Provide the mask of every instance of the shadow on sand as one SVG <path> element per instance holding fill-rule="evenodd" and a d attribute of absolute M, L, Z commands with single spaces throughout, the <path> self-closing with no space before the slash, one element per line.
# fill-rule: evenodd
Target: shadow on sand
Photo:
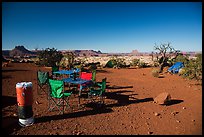
<path fill-rule="evenodd" d="M 21 129 L 22 128 L 18 123 L 18 117 L 11 116 L 7 117 L 2 118 L 2 131 L 4 132 L 0 132 L 4 134 L 2 135 L 9 135 L 15 131 L 13 130 L 17 131 Z"/>
<path fill-rule="evenodd" d="M 2 101 L 2 108 L 13 105 L 17 104 L 17 100 L 16 97 L 8 96 L 3 96 L 1 97 Z"/>
<path fill-rule="evenodd" d="M 166 106 L 170 106 L 175 104 L 179 104 L 179 103 L 183 102 L 183 100 L 171 99 L 166 105 Z"/>
<path fill-rule="evenodd" d="M 106 89 L 122 89 L 129 88 L 133 88 L 133 86 L 114 86 L 116 85 L 112 86 L 108 85 L 107 84 Z"/>
<path fill-rule="evenodd" d="M 96 72 L 99 73 L 112 73 L 108 71 L 106 71 L 108 70 L 97 69 Z"/>
<path fill-rule="evenodd" d="M 2 70 L 2 72 L 9 72 L 22 71 L 31 71 L 29 70 L 22 70 L 14 69 L 10 69 L 8 70 Z"/>
<path fill-rule="evenodd" d="M 88 103 L 83 106 L 88 107 L 93 109 L 90 110 L 85 110 L 81 111 L 73 112 L 67 114 L 59 115 L 58 114 L 50 116 L 44 116 L 35 118 L 35 123 L 40 123 L 49 121 L 53 120 L 57 120 L 71 118 L 81 117 L 91 115 L 93 115 L 105 113 L 110 113 L 114 111 L 112 109 L 113 107 L 126 106 L 131 104 L 148 102 L 153 101 L 153 98 L 150 97 L 146 98 L 140 99 L 133 97 L 133 95 L 137 95 L 139 94 L 135 94 L 125 95 L 120 93 L 128 92 L 132 92 L 134 91 L 124 90 L 117 90 L 119 91 L 111 92 L 106 92 L 105 95 L 106 99 L 116 100 L 116 103 L 108 104 L 104 104 L 100 106 L 99 104 L 95 103 Z M 180 100 L 173 100 L 167 105 L 171 105 L 176 104 L 184 101 Z M 84 98 L 87 98 L 87 96 L 84 96 Z M 117 87 L 118 89 L 118 86 Z"/>
<path fill-rule="evenodd" d="M 8 79 L 13 78 L 9 75 L 4 75 L 3 74 L 2 79 Z"/>
<path fill-rule="evenodd" d="M 149 98 L 139 99 L 132 97 L 133 95 L 137 95 L 139 94 L 124 95 L 119 93 L 128 92 L 132 92 L 134 91 L 122 90 L 122 91 L 110 92 L 106 92 L 106 95 L 104 95 L 108 98 L 106 99 L 112 99 L 117 101 L 117 103 L 111 104 L 106 105 L 106 107 L 115 107 L 128 105 L 136 103 L 141 103 L 146 102 L 153 101 L 153 98 Z"/>
<path fill-rule="evenodd" d="M 83 116 L 94 115 L 98 114 L 107 113 L 113 112 L 113 110 L 109 108 L 102 107 L 99 109 L 95 109 L 83 111 L 81 111 L 65 114 L 48 116 L 44 116 L 36 118 L 35 119 L 35 123 L 40 123 L 49 121 L 53 120 L 57 120 L 71 118 L 81 117 Z"/>

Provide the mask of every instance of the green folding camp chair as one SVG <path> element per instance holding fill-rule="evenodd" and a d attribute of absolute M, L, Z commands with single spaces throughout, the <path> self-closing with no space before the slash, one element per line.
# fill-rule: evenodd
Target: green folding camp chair
<path fill-rule="evenodd" d="M 95 83 L 96 81 L 96 72 L 95 68 L 92 72 L 92 82 Z"/>
<path fill-rule="evenodd" d="M 64 111 L 66 108 L 70 108 L 70 106 L 68 102 L 71 95 L 72 95 L 72 91 L 64 90 L 64 82 L 61 80 L 57 80 L 49 79 L 49 84 L 48 101 L 48 110 L 51 111 L 55 109 L 53 108 L 57 108 L 59 111 L 59 113 L 63 113 L 64 115 Z"/>
<path fill-rule="evenodd" d="M 57 79 L 58 76 L 59 78 L 59 74 L 57 74 L 53 73 L 54 72 L 59 71 L 59 66 L 52 66 L 52 73 L 52 77 L 53 79 Z"/>
<path fill-rule="evenodd" d="M 46 94 L 46 90 L 45 89 L 47 86 L 48 81 L 49 77 L 49 72 L 45 72 L 40 70 L 38 71 L 37 72 L 37 92 L 39 96 L 40 92 L 39 89 L 45 92 Z"/>
<path fill-rule="evenodd" d="M 90 87 L 90 91 L 88 93 L 88 97 L 91 101 L 92 102 L 96 102 L 98 99 L 99 97 L 99 104 L 104 104 L 104 97 L 106 89 L 106 78 L 103 78 L 101 83 L 96 83 L 95 85 L 99 86 L 97 87 L 93 86 L 95 87 Z"/>

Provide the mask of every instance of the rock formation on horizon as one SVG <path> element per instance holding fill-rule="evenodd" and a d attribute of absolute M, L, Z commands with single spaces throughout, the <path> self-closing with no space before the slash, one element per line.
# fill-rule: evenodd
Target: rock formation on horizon
<path fill-rule="evenodd" d="M 10 57 L 19 56 L 21 57 L 28 56 L 36 54 L 36 53 L 33 52 L 26 49 L 24 46 L 20 45 L 21 46 L 15 46 L 15 48 L 10 51 L 9 54 Z"/>

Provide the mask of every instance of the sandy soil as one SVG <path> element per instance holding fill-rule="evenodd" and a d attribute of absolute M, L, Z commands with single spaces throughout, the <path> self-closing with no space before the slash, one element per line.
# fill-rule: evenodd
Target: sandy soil
<path fill-rule="evenodd" d="M 107 84 L 105 104 L 106 105 L 101 108 L 94 107 L 87 103 L 87 97 L 82 99 L 83 108 L 78 109 L 75 95 L 69 100 L 74 109 L 73 111 L 68 111 L 63 115 L 59 115 L 57 111 L 51 112 L 47 111 L 47 101 L 46 94 L 37 95 L 37 79 L 36 74 L 37 70 L 51 71 L 51 68 L 42 68 L 38 67 L 33 64 L 19 63 L 12 63 L 5 67 L 2 68 L 2 127 L 5 134 L 16 135 L 97 135 L 146 135 L 150 134 L 155 135 L 202 135 L 202 85 L 199 85 L 197 81 L 186 80 L 179 76 L 166 73 L 160 78 L 156 78 L 151 75 L 151 70 L 154 68 L 132 69 L 103 69 L 97 70 L 96 79 L 97 81 L 101 81 L 105 76 L 107 79 Z M 33 82 L 33 97 L 34 101 L 32 106 L 34 114 L 35 122 L 32 126 L 26 127 L 22 127 L 18 125 L 18 120 L 16 94 L 15 85 L 19 82 L 24 82 L 22 81 Z M 172 100 L 169 105 L 160 105 L 153 103 L 153 99 L 162 92 L 166 92 L 170 93 Z M 156 112 L 159 115 L 155 115 Z"/>

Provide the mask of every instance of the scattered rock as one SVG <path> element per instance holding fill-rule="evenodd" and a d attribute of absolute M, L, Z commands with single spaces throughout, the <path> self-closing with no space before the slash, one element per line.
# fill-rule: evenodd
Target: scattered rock
<path fill-rule="evenodd" d="M 81 135 L 82 133 L 83 132 L 79 131 L 75 134 L 77 135 Z"/>
<path fill-rule="evenodd" d="M 180 123 L 180 121 L 178 120 L 175 121 L 178 123 Z"/>
<path fill-rule="evenodd" d="M 181 108 L 184 109 L 186 109 L 186 107 Z"/>
<path fill-rule="evenodd" d="M 179 113 L 178 111 L 173 111 L 171 114 L 175 116 L 175 115 Z"/>
<path fill-rule="evenodd" d="M 148 125 L 150 124 L 146 122 L 145 124 Z"/>
<path fill-rule="evenodd" d="M 154 99 L 154 103 L 162 105 L 168 104 L 166 103 L 170 102 L 171 98 L 171 95 L 169 93 L 165 92 L 164 92 L 160 94 L 155 98 Z"/>
<path fill-rule="evenodd" d="M 195 122 L 194 118 L 192 121 L 193 122 Z"/>
<path fill-rule="evenodd" d="M 41 104 L 37 101 L 34 103 L 39 104 Z"/>
<path fill-rule="evenodd" d="M 155 116 L 159 116 L 161 114 L 156 112 L 154 114 Z"/>
<path fill-rule="evenodd" d="M 154 133 L 149 131 L 148 133 L 149 135 Z"/>
<path fill-rule="evenodd" d="M 52 128 L 55 130 L 59 129 L 59 127 L 55 126 L 57 127 Z"/>

